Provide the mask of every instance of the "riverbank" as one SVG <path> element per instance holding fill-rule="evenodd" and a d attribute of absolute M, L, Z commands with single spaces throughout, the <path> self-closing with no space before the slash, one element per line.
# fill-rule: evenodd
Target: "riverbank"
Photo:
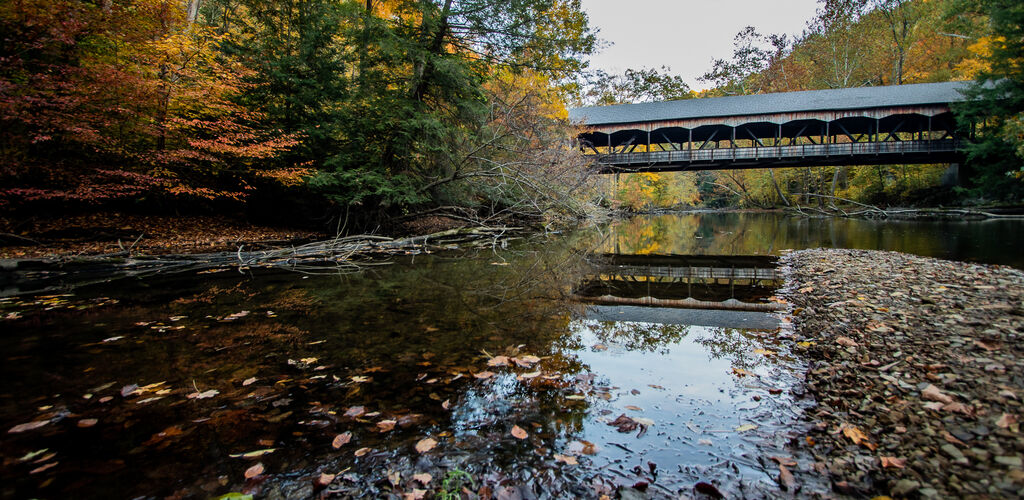
<path fill-rule="evenodd" d="M 796 446 L 812 454 L 816 462 L 801 473 L 828 475 L 837 493 L 856 496 L 1000 498 L 1018 496 L 1024 487 L 1024 435 L 1020 431 L 1024 394 L 1024 272 L 1010 268 L 945 261 L 894 252 L 820 249 L 793 252 L 781 259 L 789 286 L 783 295 L 792 305 L 797 350 L 811 361 L 805 384 L 819 406 L 807 414 L 814 426 Z"/>

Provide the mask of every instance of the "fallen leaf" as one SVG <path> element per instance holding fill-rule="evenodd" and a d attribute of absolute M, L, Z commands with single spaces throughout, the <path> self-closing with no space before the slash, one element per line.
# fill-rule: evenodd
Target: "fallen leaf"
<path fill-rule="evenodd" d="M 56 466 L 59 462 L 54 462 L 47 464 L 37 468 L 30 471 L 29 474 L 37 474 Z"/>
<path fill-rule="evenodd" d="M 444 410 L 448 410 L 450 407 L 450 400 L 445 400 L 441 405 Z"/>
<path fill-rule="evenodd" d="M 607 350 L 607 346 L 599 343 L 592 346 L 592 350 L 597 351 L 603 351 Z"/>
<path fill-rule="evenodd" d="M 332 446 L 334 449 L 338 449 L 351 441 L 352 436 L 351 432 L 347 431 L 346 432 L 336 435 L 332 441 Z"/>
<path fill-rule="evenodd" d="M 371 451 L 371 448 L 364 447 L 359 449 L 354 452 L 354 456 L 359 457 L 361 457 L 365 455 Z"/>
<path fill-rule="evenodd" d="M 943 403 L 939 402 L 931 402 L 927 403 L 924 403 L 923 406 L 927 409 L 929 409 L 935 411 L 940 411 L 944 405 Z"/>
<path fill-rule="evenodd" d="M 411 492 L 405 493 L 403 496 L 403 500 L 423 500 L 428 492 L 427 490 L 423 489 L 418 489 L 414 488 Z M 492 263 L 492 265 L 508 265 L 508 263 L 502 263 L 500 264 L 496 263 Z"/>
<path fill-rule="evenodd" d="M 737 432 L 744 432 L 756 429 L 758 426 L 754 424 L 745 424 L 739 426 L 734 429 Z"/>
<path fill-rule="evenodd" d="M 569 453 L 575 454 L 592 455 L 597 453 L 598 449 L 594 443 L 583 440 L 576 440 L 578 441 L 573 441 L 567 444 L 567 449 Z"/>
<path fill-rule="evenodd" d="M 953 398 L 941 392 L 936 386 L 930 384 L 922 390 L 921 395 L 923 399 L 940 402 L 946 404 L 954 402 Z"/>
<path fill-rule="evenodd" d="M 901 458 L 882 456 L 884 457 L 880 457 L 881 466 L 884 468 L 897 468 L 901 469 L 905 467 L 905 459 Z"/>
<path fill-rule="evenodd" d="M 511 434 L 518 439 L 525 439 L 528 437 L 528 433 L 517 425 L 514 425 L 511 430 Z"/>
<path fill-rule="evenodd" d="M 996 421 L 996 425 L 1001 428 L 1010 428 L 1018 425 L 1018 418 L 1015 414 L 1003 413 L 1000 418 Z"/>
<path fill-rule="evenodd" d="M 196 392 L 188 394 L 187 397 L 190 399 L 204 399 L 211 398 L 219 394 L 219 390 L 211 389 L 206 391 L 200 392 Z"/>
<path fill-rule="evenodd" d="M 264 472 L 264 467 L 262 463 L 258 463 L 245 470 L 244 475 L 245 479 L 250 479 L 254 477 L 258 476 Z"/>
<path fill-rule="evenodd" d="M 786 466 L 780 463 L 778 466 L 780 472 L 779 477 L 779 482 L 782 486 L 784 490 L 789 491 L 794 491 L 796 486 L 796 481 L 792 474 Z"/>
<path fill-rule="evenodd" d="M 424 453 L 431 450 L 437 445 L 437 441 L 431 438 L 425 438 L 417 443 L 415 446 L 416 451 L 420 453 Z"/>
<path fill-rule="evenodd" d="M 946 404 L 942 406 L 941 410 L 949 412 L 954 412 L 963 414 L 969 416 L 973 415 L 973 410 L 967 406 L 962 403 L 956 402 L 951 402 L 953 403 Z"/>
<path fill-rule="evenodd" d="M 487 379 L 496 375 L 492 372 L 488 371 L 483 371 L 478 373 L 474 373 L 473 376 L 478 379 Z"/>
<path fill-rule="evenodd" d="M 524 373 L 518 376 L 517 375 L 517 379 L 523 380 L 526 379 L 530 379 L 535 378 L 541 375 L 542 371 L 536 371 L 534 372 Z"/>
<path fill-rule="evenodd" d="M 365 407 L 361 406 L 354 407 L 350 407 L 345 411 L 344 416 L 352 418 L 357 418 L 364 415 L 366 412 Z"/>
<path fill-rule="evenodd" d="M 19 433 L 27 431 L 36 429 L 46 425 L 50 423 L 50 420 L 45 420 L 41 421 L 38 421 L 21 424 L 15 426 L 9 429 L 8 433 Z"/>
<path fill-rule="evenodd" d="M 230 457 L 235 458 L 254 458 L 262 456 L 268 454 L 272 453 L 277 450 L 274 448 L 269 448 L 265 449 L 257 450 L 254 451 L 229 455 Z"/>
<path fill-rule="evenodd" d="M 372 378 L 367 376 L 351 376 L 350 379 L 353 383 L 364 383 L 368 382 L 372 380 Z"/>
<path fill-rule="evenodd" d="M 847 424 L 843 424 L 841 428 L 843 435 L 849 439 L 855 444 L 859 444 L 863 441 L 865 441 L 869 438 L 858 428 Z"/>
<path fill-rule="evenodd" d="M 98 419 L 89 418 L 91 419 L 82 419 L 77 422 L 77 427 L 84 428 L 92 427 L 98 423 Z"/>
<path fill-rule="evenodd" d="M 718 489 L 718 488 L 711 484 L 706 482 L 699 482 L 695 484 L 694 488 L 697 492 L 711 497 L 717 499 L 721 499 L 725 497 Z"/>
<path fill-rule="evenodd" d="M 712 446 L 713 444 L 712 440 L 706 439 L 699 439 L 698 442 L 699 445 Z"/>
<path fill-rule="evenodd" d="M 555 454 L 554 457 L 556 461 L 562 462 L 568 465 L 578 465 L 578 462 L 576 458 L 572 456 L 563 455 L 559 454 Z"/>
<path fill-rule="evenodd" d="M 505 366 L 509 365 L 509 358 L 506 356 L 495 356 L 488 361 L 487 365 L 492 367 Z"/>
<path fill-rule="evenodd" d="M 412 479 L 421 483 L 422 485 L 427 486 L 431 482 L 432 478 L 431 474 L 424 473 L 413 474 Z"/>
<path fill-rule="evenodd" d="M 379 421 L 376 425 L 380 432 L 387 432 L 393 430 L 398 421 L 391 419 L 387 419 L 385 420 Z"/>
<path fill-rule="evenodd" d="M 741 368 L 732 368 L 732 372 L 737 375 L 741 377 L 748 376 L 753 376 L 754 374 L 753 373 Z"/>
<path fill-rule="evenodd" d="M 842 336 L 836 337 L 836 343 L 837 343 L 843 346 L 850 347 L 857 347 L 858 345 L 856 342 L 848 337 Z"/>
<path fill-rule="evenodd" d="M 769 458 L 779 464 L 784 465 L 788 467 L 796 466 L 797 462 L 791 458 L 785 457 L 774 456 L 770 456 Z"/>
<path fill-rule="evenodd" d="M 754 350 L 754 354 L 758 354 L 766 356 L 770 356 L 776 354 L 776 352 L 774 351 L 759 348 Z"/>
<path fill-rule="evenodd" d="M 326 487 L 332 483 L 336 477 L 336 474 L 321 473 L 321 474 L 317 479 L 317 484 L 321 487 Z"/>
<path fill-rule="evenodd" d="M 625 405 L 624 408 L 635 411 L 643 411 L 643 408 L 637 406 L 631 405 Z"/>
<path fill-rule="evenodd" d="M 255 377 L 250 377 L 242 382 L 242 386 L 247 386 L 252 384 L 259 380 Z"/>
<path fill-rule="evenodd" d="M 513 359 L 518 365 L 523 366 L 527 366 L 535 364 L 540 362 L 540 358 L 536 356 L 530 355 L 522 355 L 524 356 L 519 356 Z"/>

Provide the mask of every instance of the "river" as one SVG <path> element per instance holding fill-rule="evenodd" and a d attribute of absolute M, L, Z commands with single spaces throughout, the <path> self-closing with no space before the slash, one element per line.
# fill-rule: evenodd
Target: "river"
<path fill-rule="evenodd" d="M 799 385 L 805 362 L 788 352 L 788 324 L 774 295 L 782 284 L 774 259 L 785 251 L 819 246 L 895 250 L 930 256 L 1024 267 L 1021 221 L 919 222 L 792 218 L 764 213 L 704 213 L 631 218 L 606 227 L 520 239 L 505 245 L 397 257 L 349 274 L 326 268 L 314 273 L 262 269 L 206 271 L 95 284 L 60 293 L 0 298 L 3 387 L 0 391 L 0 423 L 4 428 L 0 494 L 5 498 L 47 497 L 104 498 L 165 497 L 206 498 L 239 492 L 265 498 L 295 498 L 323 492 L 338 495 L 430 494 L 459 489 L 524 497 L 596 497 L 622 488 L 660 498 L 716 487 L 728 495 L 775 494 L 778 469 L 772 455 L 811 468 L 811 457 L 792 456 L 785 444 L 801 435 L 801 413 L 811 405 Z M 805 491 L 825 487 L 806 483 Z"/>

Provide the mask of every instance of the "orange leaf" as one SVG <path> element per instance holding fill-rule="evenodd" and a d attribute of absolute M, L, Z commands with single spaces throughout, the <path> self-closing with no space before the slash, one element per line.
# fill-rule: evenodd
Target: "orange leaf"
<path fill-rule="evenodd" d="M 511 431 L 511 434 L 518 439 L 525 439 L 528 437 L 528 433 L 517 425 L 514 425 Z"/>
<path fill-rule="evenodd" d="M 437 441 L 431 438 L 425 438 L 417 443 L 415 446 L 416 451 L 420 453 L 424 453 L 431 450 L 437 445 Z"/>
<path fill-rule="evenodd" d="M 350 432 L 346 431 L 345 433 L 339 434 L 334 438 L 332 442 L 332 446 L 334 449 L 338 449 L 342 446 L 350 442 L 352 436 Z"/>
<path fill-rule="evenodd" d="M 891 457 L 884 457 L 880 457 L 881 465 L 882 467 L 897 468 L 901 469 L 905 467 L 905 459 L 901 458 Z"/>

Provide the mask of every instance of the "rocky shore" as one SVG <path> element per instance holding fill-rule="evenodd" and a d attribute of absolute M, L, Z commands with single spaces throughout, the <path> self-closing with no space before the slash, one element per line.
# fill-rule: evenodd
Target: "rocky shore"
<path fill-rule="evenodd" d="M 811 429 L 795 447 L 814 456 L 814 463 L 801 468 L 798 475 L 827 475 L 837 496 L 866 497 L 886 495 L 896 498 L 1012 498 L 1024 496 L 1024 436 L 1020 429 L 1024 409 L 1024 273 L 1013 268 L 946 261 L 892 252 L 848 250 L 808 250 L 790 253 L 781 260 L 789 285 L 782 296 L 791 303 L 796 350 L 810 361 L 805 387 L 818 406 L 807 414 Z"/>

